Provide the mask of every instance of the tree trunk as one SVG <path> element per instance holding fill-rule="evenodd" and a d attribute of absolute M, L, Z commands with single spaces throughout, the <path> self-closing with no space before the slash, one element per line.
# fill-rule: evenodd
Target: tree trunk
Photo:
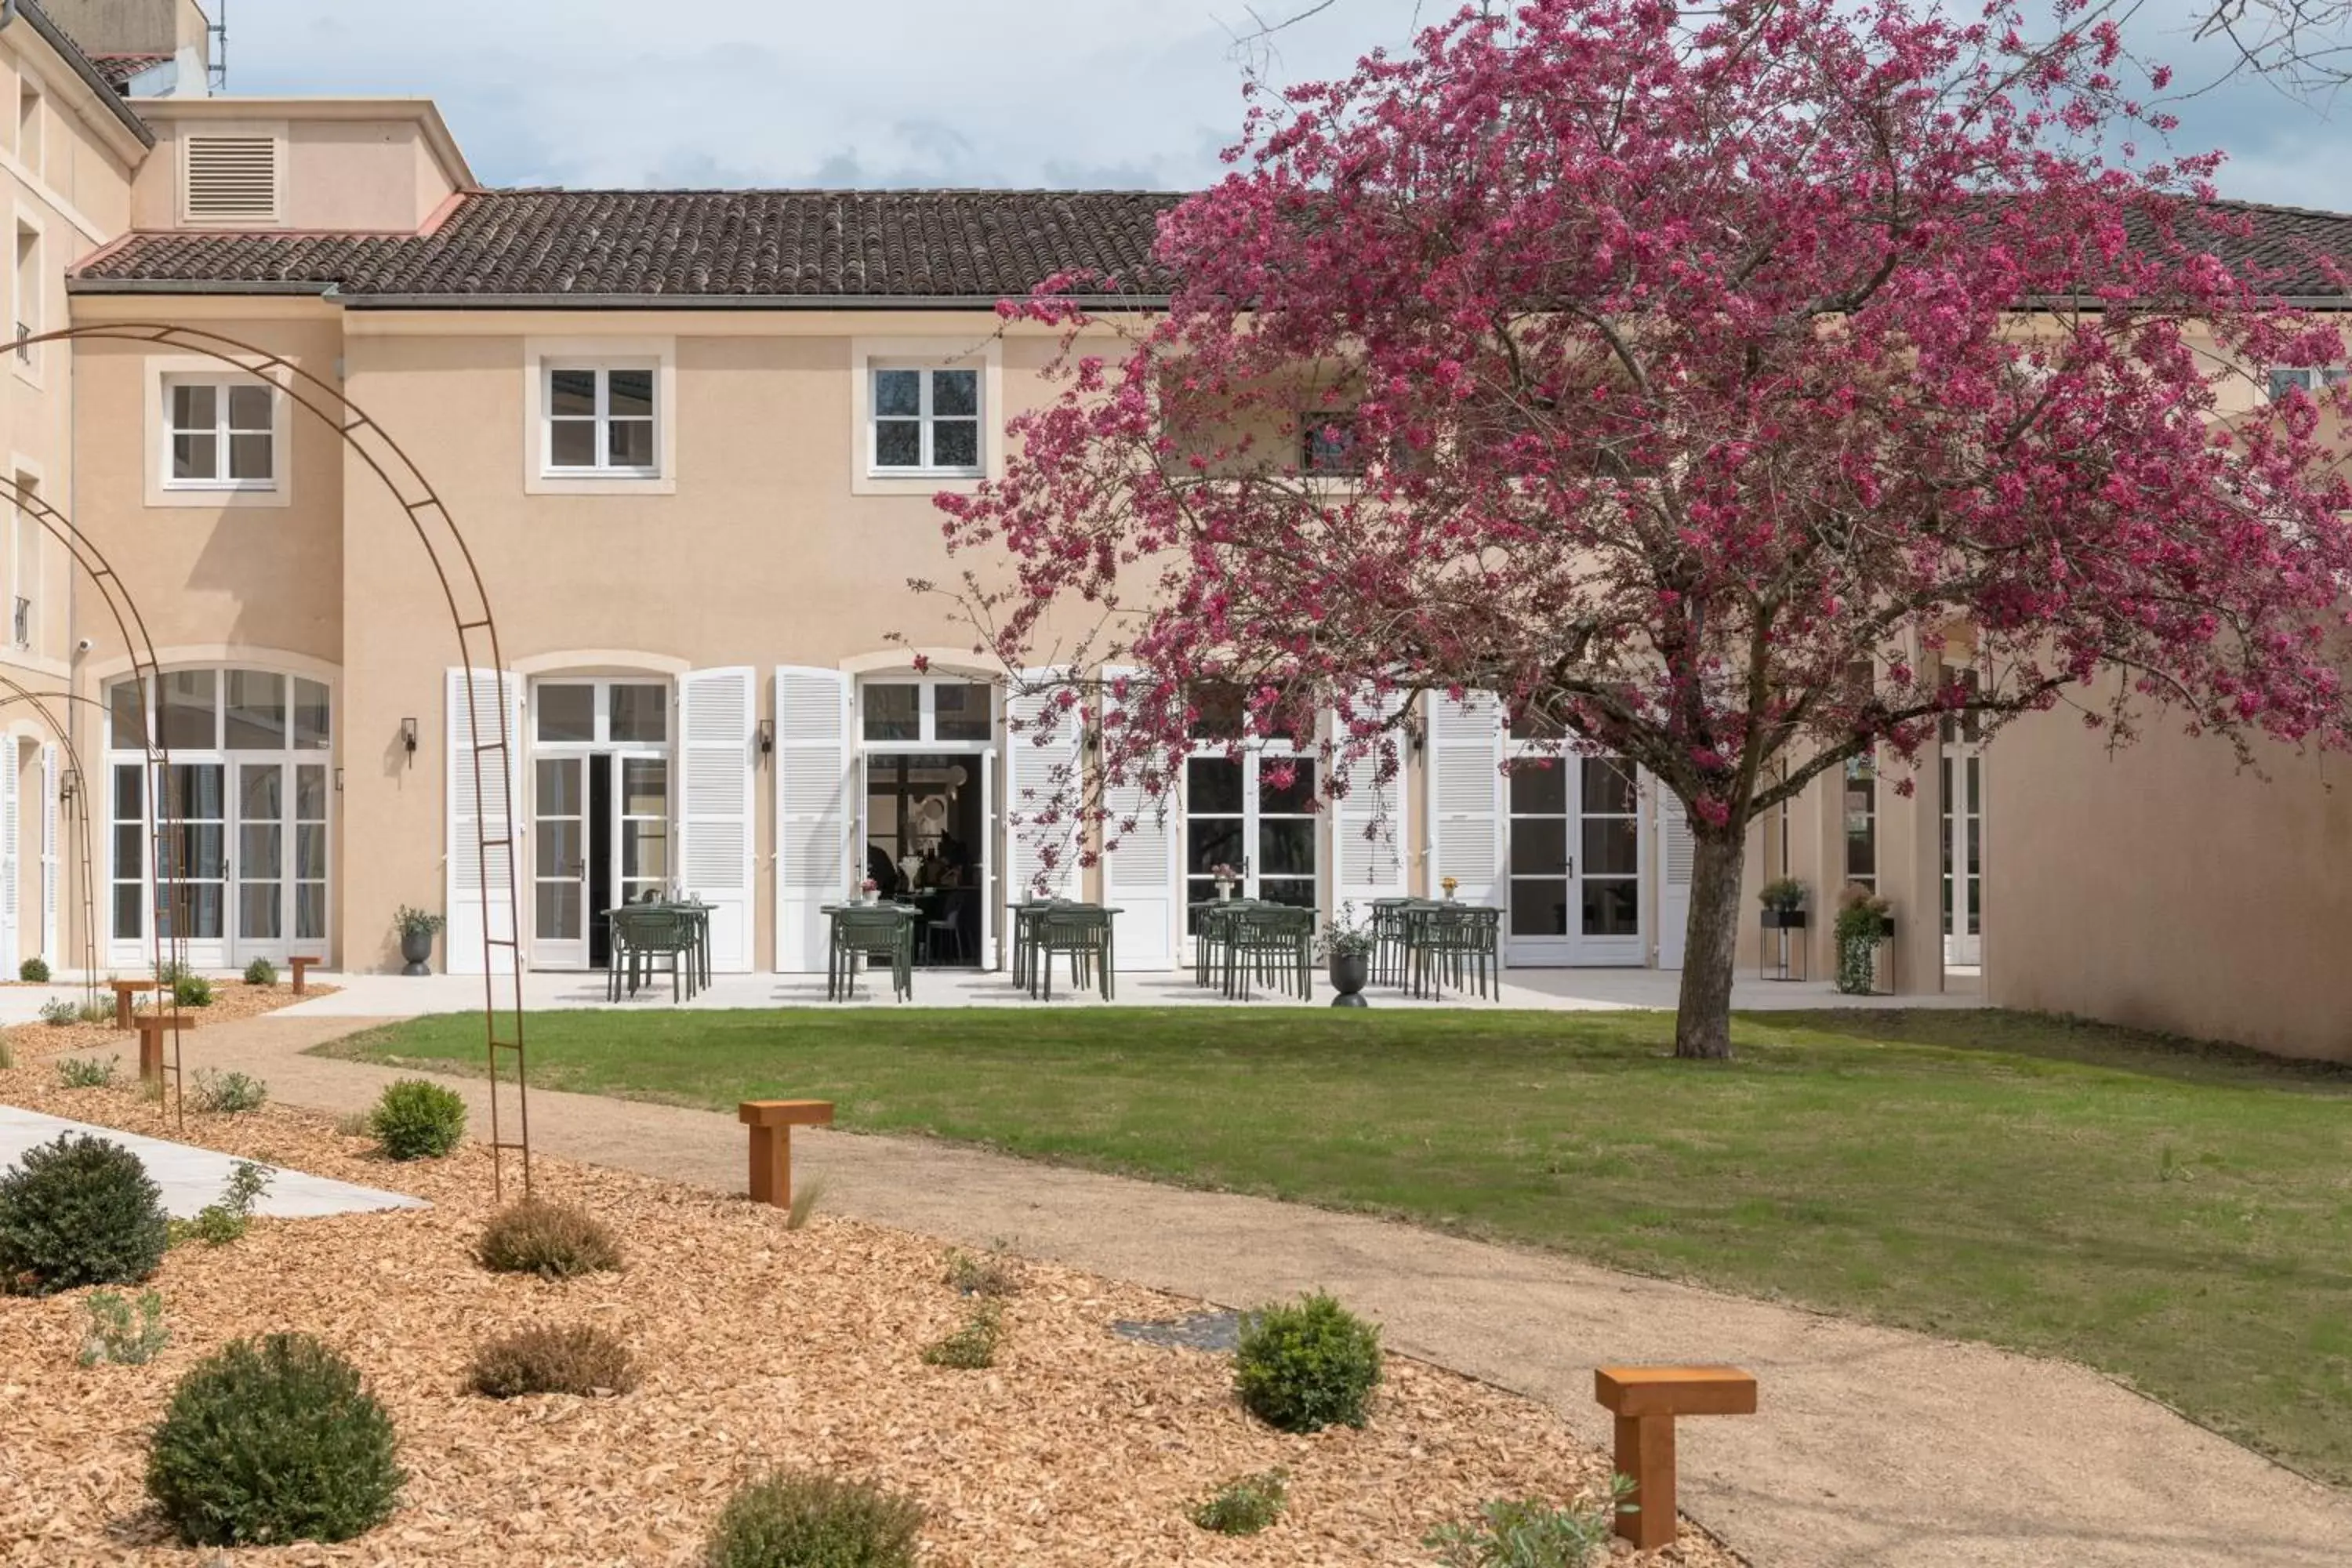
<path fill-rule="evenodd" d="M 1746 837 L 1743 831 L 1727 836 L 1695 835 L 1693 876 L 1684 966 L 1681 973 L 1674 1053 L 1677 1058 L 1725 1059 L 1732 1056 L 1729 1020 Z"/>

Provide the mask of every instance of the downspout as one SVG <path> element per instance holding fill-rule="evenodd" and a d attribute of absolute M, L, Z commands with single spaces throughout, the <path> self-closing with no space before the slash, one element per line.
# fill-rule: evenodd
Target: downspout
<path fill-rule="evenodd" d="M 4 30 L 17 18 L 18 0 L 0 0 L 0 30 Z"/>

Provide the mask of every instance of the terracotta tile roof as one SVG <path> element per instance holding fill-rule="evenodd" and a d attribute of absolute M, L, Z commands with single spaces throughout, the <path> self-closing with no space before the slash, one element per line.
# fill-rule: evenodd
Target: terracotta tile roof
<path fill-rule="evenodd" d="M 112 53 L 89 56 L 90 63 L 106 84 L 119 93 L 122 91 L 132 78 L 155 66 L 168 62 L 173 58 L 173 55 L 153 53 Z"/>
<path fill-rule="evenodd" d="M 1167 281 L 1150 261 L 1158 216 L 1182 198 L 1171 193 L 1076 191 L 513 191 L 471 194 L 429 235 L 145 232 L 126 237 L 77 268 L 78 289 L 106 292 L 110 284 L 220 285 L 222 289 L 331 285 L 347 297 L 572 300 L 861 299 L 987 300 L 1025 293 L 1056 270 L 1108 275 L 1120 294 L 1164 296 Z"/>

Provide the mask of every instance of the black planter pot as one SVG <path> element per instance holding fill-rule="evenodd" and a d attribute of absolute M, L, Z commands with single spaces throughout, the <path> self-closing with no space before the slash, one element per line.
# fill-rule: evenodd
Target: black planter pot
<path fill-rule="evenodd" d="M 400 938 L 400 950 L 406 965 L 401 973 L 408 976 L 428 975 L 432 973 L 429 966 L 435 934 L 428 931 L 403 932 Z"/>
<path fill-rule="evenodd" d="M 1807 912 L 1802 909 L 1784 910 L 1767 908 L 1761 911 L 1762 929 L 1800 931 L 1807 928 Z"/>
<path fill-rule="evenodd" d="M 1370 954 L 1360 954 L 1334 955 L 1328 960 L 1328 978 L 1336 994 L 1331 1005 L 1346 1007 L 1364 1007 L 1370 1005 L 1360 993 L 1370 979 Z"/>

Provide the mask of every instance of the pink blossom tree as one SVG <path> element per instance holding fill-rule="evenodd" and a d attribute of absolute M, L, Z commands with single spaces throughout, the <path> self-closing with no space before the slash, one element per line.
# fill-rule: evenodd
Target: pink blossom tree
<path fill-rule="evenodd" d="M 2276 268 L 2336 268 L 2256 248 L 2245 212 L 2210 199 L 2218 156 L 2149 157 L 2168 126 L 2134 100 L 2116 30 L 2067 7 L 2037 35 L 2007 0 L 1969 22 L 1893 0 L 1738 0 L 1687 18 L 1659 0 L 1530 0 L 1507 18 L 1466 12 L 1342 79 L 1257 100 L 1227 177 L 1163 219 L 1158 254 L 1173 292 L 1164 313 L 1088 314 L 1065 280 L 1002 311 L 1066 328 L 1055 400 L 1013 423 L 1016 449 L 998 481 L 940 500 L 950 548 L 1010 564 L 967 571 L 955 596 L 1007 666 L 1123 667 L 1086 792 L 1040 815 L 1085 828 L 1092 853 L 1132 825 L 1103 806 L 1102 782 L 1163 795 L 1180 773 L 1210 683 L 1242 692 L 1251 732 L 1323 736 L 1323 792 L 1394 775 L 1422 695 L 1493 692 L 1512 717 L 1643 769 L 1685 805 L 1696 844 L 1676 1054 L 1727 1056 L 1744 840 L 1759 816 L 1861 755 L 1900 773 L 1955 714 L 1988 728 L 2068 700 L 2120 742 L 2159 713 L 2248 752 L 2255 737 L 2341 746 L 2352 733 L 2339 667 L 2352 490 L 2332 465 L 2341 391 L 2266 395 L 2267 368 L 2338 363 L 2336 330 L 2284 305 Z"/>

